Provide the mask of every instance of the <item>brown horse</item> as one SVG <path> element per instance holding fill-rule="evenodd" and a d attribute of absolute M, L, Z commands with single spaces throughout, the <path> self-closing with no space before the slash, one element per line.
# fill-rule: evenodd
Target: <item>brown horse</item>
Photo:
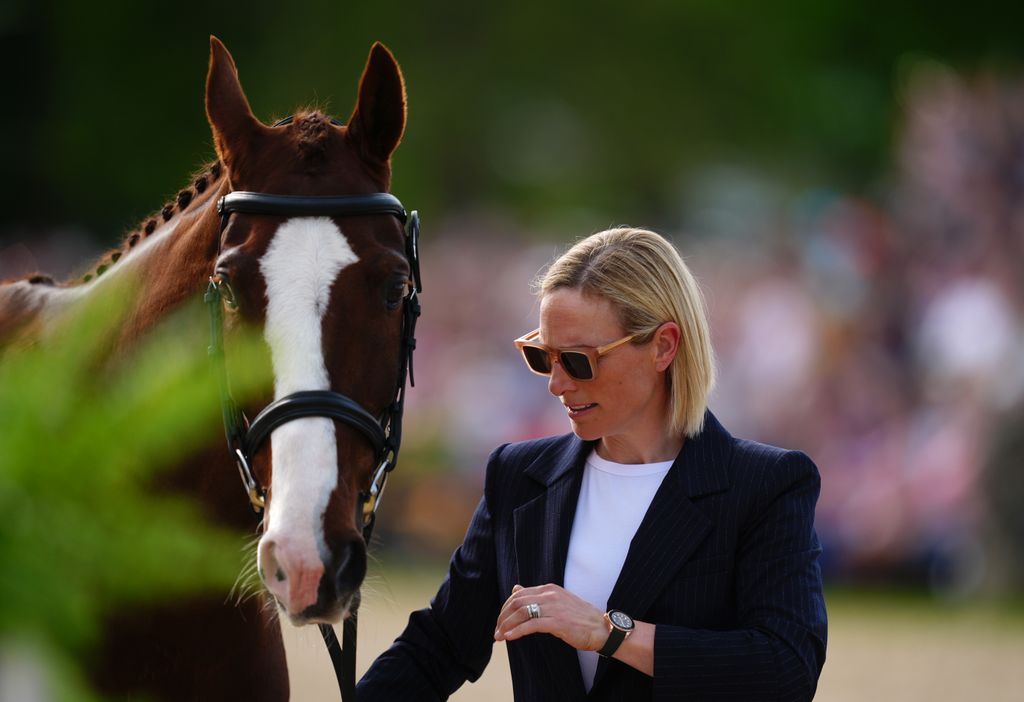
<path fill-rule="evenodd" d="M 50 319 L 118 275 L 134 275 L 141 283 L 115 344 L 131 344 L 175 309 L 194 304 L 213 276 L 225 299 L 226 326 L 261 325 L 274 370 L 273 400 L 298 403 L 300 411 L 264 424 L 267 438 L 246 447 L 254 479 L 267 487 L 258 558 L 260 575 L 278 610 L 297 624 L 339 622 L 356 604 L 366 568 L 362 502 L 381 463 L 381 436 L 359 424 L 367 417 L 385 424 L 404 384 L 403 336 L 414 275 L 403 228 L 404 210 L 390 194 L 390 157 L 403 135 L 406 115 L 404 80 L 392 55 L 380 44 L 373 45 L 360 83 L 357 104 L 345 127 L 319 111 L 304 111 L 272 127 L 256 120 L 241 87 L 232 57 L 213 36 L 205 103 L 219 159 L 81 280 L 60 285 L 40 274 L 0 286 L 0 341 L 44 333 Z M 144 693 L 155 699 L 287 700 L 287 671 L 278 623 L 257 598 L 234 606 L 222 595 L 121 615 L 111 621 L 95 665 L 95 678 L 104 691 L 115 694 Z M 174 471 L 174 486 L 200 497 L 217 520 L 251 533 L 253 521 L 232 457 L 212 434 L 210 449 Z M 362 419 L 350 420 L 330 408 L 321 412 L 296 400 L 316 395 L 335 408 L 343 395 Z M 383 206 L 341 206 L 338 201 L 383 199 Z M 246 194 L 272 194 L 272 203 Z"/>

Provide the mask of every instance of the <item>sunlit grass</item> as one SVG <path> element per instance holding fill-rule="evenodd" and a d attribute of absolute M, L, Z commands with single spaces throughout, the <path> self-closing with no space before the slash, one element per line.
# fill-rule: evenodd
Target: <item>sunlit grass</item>
<path fill-rule="evenodd" d="M 965 624 L 1009 628 L 1024 631 L 1024 596 L 978 597 L 952 600 L 940 598 L 923 589 L 882 587 L 860 588 L 846 586 L 829 588 L 826 592 L 826 603 L 830 616 L 848 617 L 867 616 L 897 620 L 910 625 L 917 623 L 940 622 L 945 625 Z"/>

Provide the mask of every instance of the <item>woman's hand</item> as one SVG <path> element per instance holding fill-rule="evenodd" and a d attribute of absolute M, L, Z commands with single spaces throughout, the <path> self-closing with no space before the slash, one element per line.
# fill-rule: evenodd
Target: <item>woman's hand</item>
<path fill-rule="evenodd" d="M 577 650 L 598 650 L 603 646 L 609 636 L 609 628 L 604 619 L 604 612 L 561 587 L 553 584 L 546 584 L 536 587 L 524 588 L 518 584 L 514 586 L 511 595 L 504 604 L 498 616 L 494 640 L 513 640 L 535 633 L 546 633 L 554 635 Z M 540 616 L 530 620 L 528 607 L 531 603 L 540 607 Z"/>
<path fill-rule="evenodd" d="M 602 611 L 554 583 L 528 588 L 515 584 L 511 595 L 504 604 L 498 616 L 495 641 L 514 640 L 535 633 L 550 633 L 576 649 L 598 651 L 607 642 L 610 630 Z M 613 657 L 648 675 L 653 676 L 655 625 L 634 620 L 635 628 L 615 652 Z M 540 616 L 531 620 L 528 607 L 531 603 L 540 606 Z"/>

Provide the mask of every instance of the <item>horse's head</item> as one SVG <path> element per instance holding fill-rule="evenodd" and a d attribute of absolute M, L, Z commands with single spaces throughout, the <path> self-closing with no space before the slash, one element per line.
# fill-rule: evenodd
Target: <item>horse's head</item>
<path fill-rule="evenodd" d="M 374 418 L 381 418 L 394 400 L 400 373 L 403 309 L 412 277 L 401 220 L 392 214 L 353 214 L 334 211 L 319 215 L 235 211 L 221 235 L 215 272 L 230 283 L 235 312 L 243 321 L 261 326 L 272 356 L 276 400 L 298 392 L 327 391 L 348 397 Z M 361 532 L 363 522 L 360 494 L 367 490 L 380 458 L 366 432 L 327 413 L 281 422 L 253 453 L 254 472 L 268 489 L 263 534 L 258 547 L 259 570 L 267 588 L 294 623 L 336 621 L 351 608 L 366 571 L 366 548 Z M 346 127 L 316 110 L 297 113 L 290 121 L 267 127 L 255 118 L 241 88 L 232 58 L 220 42 L 211 37 L 211 58 L 207 84 L 206 107 L 218 153 L 227 170 L 231 190 L 290 196 L 343 196 L 387 192 L 390 182 L 390 156 L 402 137 L 405 124 L 405 91 L 400 69 L 388 50 L 378 43 L 372 47 L 360 84 L 357 105 Z"/>

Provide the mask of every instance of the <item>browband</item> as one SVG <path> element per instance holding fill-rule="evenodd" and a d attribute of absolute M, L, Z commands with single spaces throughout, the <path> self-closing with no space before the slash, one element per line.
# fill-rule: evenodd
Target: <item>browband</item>
<path fill-rule="evenodd" d="M 235 213 L 289 216 L 343 215 L 348 216 L 373 215 L 387 214 L 395 216 L 404 224 L 407 220 L 407 213 L 399 200 L 391 194 L 382 192 L 360 195 L 328 196 L 301 196 L 270 194 L 245 191 L 235 191 L 225 195 L 218 201 L 218 213 L 223 217 Z"/>

